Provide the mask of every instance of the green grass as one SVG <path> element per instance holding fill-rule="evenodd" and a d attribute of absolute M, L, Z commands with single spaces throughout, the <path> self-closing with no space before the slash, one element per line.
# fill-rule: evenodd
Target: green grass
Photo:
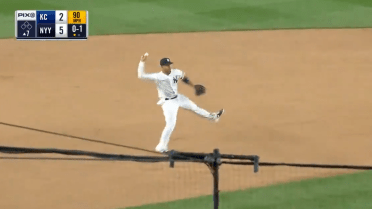
<path fill-rule="evenodd" d="M 220 209 L 310 209 L 372 209 L 372 172 L 362 172 L 348 175 L 341 175 L 336 177 L 320 178 L 270 186 L 242 191 L 228 192 L 220 194 Z M 129 209 L 199 209 L 212 208 L 212 196 L 204 196 L 198 198 L 188 199 L 165 203 L 135 207 Z"/>
<path fill-rule="evenodd" d="M 0 4 L 0 38 L 14 37 L 14 10 L 88 10 L 90 15 L 90 35 L 134 33 L 186 32 L 191 31 L 245 30 L 252 29 L 310 28 L 317 28 L 324 27 L 328 28 L 357 27 L 372 27 L 372 0 L 366 0 L 104 0 L 17 0 L 2 0 Z"/>

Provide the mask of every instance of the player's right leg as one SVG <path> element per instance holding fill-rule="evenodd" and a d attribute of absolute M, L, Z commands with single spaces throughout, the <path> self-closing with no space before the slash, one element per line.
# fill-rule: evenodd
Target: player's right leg
<path fill-rule="evenodd" d="M 221 110 L 217 112 L 211 113 L 199 107 L 187 97 L 183 95 L 179 94 L 179 101 L 180 107 L 181 107 L 185 109 L 190 110 L 203 117 L 213 121 L 218 122 L 218 121 L 220 117 L 224 112 L 224 111 L 222 108 Z"/>
<path fill-rule="evenodd" d="M 163 130 L 160 140 L 159 144 L 156 146 L 155 150 L 159 152 L 164 152 L 168 151 L 168 145 L 170 138 L 171 135 L 175 127 L 179 105 L 178 104 L 175 100 L 168 100 L 162 105 L 163 113 L 165 117 L 166 126 Z"/>

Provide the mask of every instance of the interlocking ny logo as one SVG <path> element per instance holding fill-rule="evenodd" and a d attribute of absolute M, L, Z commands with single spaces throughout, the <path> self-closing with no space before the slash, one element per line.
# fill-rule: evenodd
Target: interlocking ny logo
<path fill-rule="evenodd" d="M 174 83 L 177 83 L 178 81 L 178 80 L 175 76 L 173 79 Z"/>

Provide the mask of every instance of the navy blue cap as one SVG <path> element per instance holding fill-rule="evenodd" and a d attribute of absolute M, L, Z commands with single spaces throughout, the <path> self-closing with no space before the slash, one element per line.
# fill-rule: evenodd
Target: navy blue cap
<path fill-rule="evenodd" d="M 165 65 L 169 65 L 174 63 L 172 62 L 171 62 L 169 58 L 162 58 L 160 61 L 160 65 L 162 66 Z"/>

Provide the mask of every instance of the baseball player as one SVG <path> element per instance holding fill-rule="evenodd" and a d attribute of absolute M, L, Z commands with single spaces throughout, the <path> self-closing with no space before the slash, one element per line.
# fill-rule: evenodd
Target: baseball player
<path fill-rule="evenodd" d="M 195 88 L 196 95 L 201 95 L 205 93 L 205 87 L 199 84 L 194 85 L 185 75 L 185 73 L 178 69 L 172 69 L 172 63 L 169 58 L 164 58 L 160 60 L 160 64 L 162 71 L 157 73 L 145 73 L 145 62 L 149 53 L 145 53 L 141 58 L 138 67 L 138 78 L 155 82 L 157 86 L 159 100 L 157 104 L 161 106 L 165 117 L 166 125 L 162 133 L 159 144 L 155 147 L 155 151 L 163 153 L 168 151 L 168 144 L 172 133 L 176 125 L 177 115 L 179 107 L 190 110 L 203 117 L 212 121 L 218 122 L 221 116 L 224 112 L 224 108 L 215 113 L 211 113 L 199 107 L 187 97 L 181 94 L 178 94 L 177 88 L 178 88 L 177 84 L 180 79 L 185 83 Z"/>

